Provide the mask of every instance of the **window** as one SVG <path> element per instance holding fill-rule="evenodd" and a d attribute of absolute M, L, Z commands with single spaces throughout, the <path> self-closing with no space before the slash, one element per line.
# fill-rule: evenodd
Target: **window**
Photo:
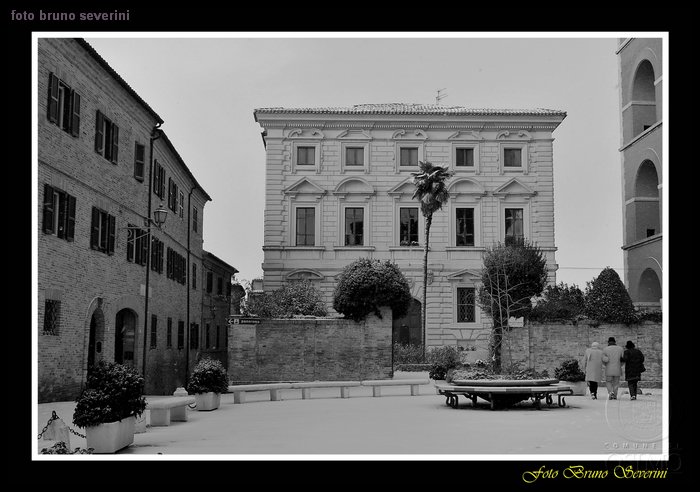
<path fill-rule="evenodd" d="M 176 281 L 182 284 L 186 284 L 186 261 L 185 257 L 181 255 L 171 248 L 167 248 L 167 277 Z"/>
<path fill-rule="evenodd" d="M 119 127 L 110 120 L 99 111 L 97 111 L 95 141 L 95 151 L 116 165 L 118 161 L 118 147 Z"/>
<path fill-rule="evenodd" d="M 196 291 L 197 281 L 197 265 L 193 263 L 192 266 L 192 289 L 195 289 Z"/>
<path fill-rule="evenodd" d="M 114 253 L 115 237 L 115 217 L 95 207 L 92 208 L 91 248 L 111 255 Z"/>
<path fill-rule="evenodd" d="M 184 194 L 181 190 L 179 193 L 179 214 L 180 218 L 183 218 L 184 216 Z"/>
<path fill-rule="evenodd" d="M 455 151 L 455 165 L 458 167 L 474 167 L 474 148 L 457 148 Z"/>
<path fill-rule="evenodd" d="M 350 246 L 363 245 L 364 208 L 347 207 L 349 208 L 345 208 L 345 245 Z"/>
<path fill-rule="evenodd" d="M 345 166 L 364 166 L 364 147 L 345 147 Z"/>
<path fill-rule="evenodd" d="M 474 246 L 474 208 L 456 208 L 456 235 L 455 246 Z"/>
<path fill-rule="evenodd" d="M 199 349 L 199 325 L 195 323 L 191 323 L 190 336 L 190 349 Z"/>
<path fill-rule="evenodd" d="M 166 342 L 166 348 L 172 348 L 172 318 L 168 317 L 170 318 L 167 318 L 167 323 Z"/>
<path fill-rule="evenodd" d="M 315 166 L 315 147 L 311 146 L 298 146 L 297 149 L 297 160 L 296 164 L 299 166 Z"/>
<path fill-rule="evenodd" d="M 523 208 L 505 208 L 505 244 L 507 245 L 515 243 L 517 241 L 522 241 L 524 238 Z"/>
<path fill-rule="evenodd" d="M 163 166 L 159 164 L 158 160 L 154 160 L 153 167 L 153 181 L 152 185 L 154 194 L 163 200 L 165 193 L 165 170 Z"/>
<path fill-rule="evenodd" d="M 213 274 L 211 271 L 207 271 L 206 274 L 206 291 L 207 293 L 211 293 L 213 289 Z"/>
<path fill-rule="evenodd" d="M 222 277 L 217 277 L 217 295 L 222 295 L 223 293 L 223 281 Z"/>
<path fill-rule="evenodd" d="M 154 350 L 157 346 L 157 316 L 155 315 L 151 315 L 151 323 L 150 344 L 150 348 Z"/>
<path fill-rule="evenodd" d="M 196 232 L 198 231 L 198 209 L 193 207 L 192 214 L 192 219 L 193 231 Z"/>
<path fill-rule="evenodd" d="M 60 308 L 61 304 L 60 301 L 47 299 L 46 298 L 44 308 L 44 313 L 43 334 L 48 335 L 59 335 L 60 321 Z"/>
<path fill-rule="evenodd" d="M 219 342 L 220 340 L 220 325 L 217 325 L 216 328 L 216 336 L 213 349 L 214 348 L 216 348 L 220 346 Z"/>
<path fill-rule="evenodd" d="M 210 325 L 208 322 L 205 326 L 205 344 L 204 348 L 208 349 L 209 347 L 210 349 Z"/>
<path fill-rule="evenodd" d="M 168 178 L 168 208 L 177 214 L 178 210 L 178 198 L 179 192 L 177 184 L 171 179 L 173 178 Z"/>
<path fill-rule="evenodd" d="M 57 237 L 70 241 L 74 240 L 76 205 L 76 198 L 47 184 L 44 188 L 43 219 L 43 229 L 46 234 L 56 234 Z"/>
<path fill-rule="evenodd" d="M 80 103 L 81 99 L 80 95 L 73 90 L 55 75 L 51 72 L 49 75 L 49 97 L 47 107 L 47 116 L 49 121 L 55 124 L 60 128 L 75 137 L 79 137 L 80 123 Z"/>
<path fill-rule="evenodd" d="M 401 147 L 400 150 L 400 166 L 418 166 L 418 147 Z"/>
<path fill-rule="evenodd" d="M 184 321 L 179 320 L 178 323 L 177 345 L 178 350 L 179 349 L 183 349 L 185 345 L 184 343 L 184 339 L 185 325 Z"/>
<path fill-rule="evenodd" d="M 504 158 L 504 167 L 522 167 L 522 148 L 504 148 L 503 152 Z"/>
<path fill-rule="evenodd" d="M 127 261 L 146 266 L 148 241 L 148 231 L 136 228 L 133 224 L 128 224 L 127 247 Z"/>
<path fill-rule="evenodd" d="M 134 178 L 139 181 L 143 182 L 144 178 L 145 168 L 145 145 L 135 142 L 134 163 Z"/>
<path fill-rule="evenodd" d="M 399 236 L 401 246 L 414 246 L 418 245 L 419 238 L 418 233 L 418 207 L 401 207 L 399 213 L 400 217 Z"/>
<path fill-rule="evenodd" d="M 164 252 L 164 243 L 155 237 L 151 237 L 151 270 L 163 274 Z"/>
<path fill-rule="evenodd" d="M 298 207 L 296 210 L 296 246 L 315 246 L 315 208 L 311 207 Z"/>
<path fill-rule="evenodd" d="M 226 296 L 230 298 L 231 296 L 231 292 L 232 288 L 230 280 L 226 283 Z"/>
<path fill-rule="evenodd" d="M 475 288 L 457 288 L 457 323 L 471 323 L 475 322 Z"/>

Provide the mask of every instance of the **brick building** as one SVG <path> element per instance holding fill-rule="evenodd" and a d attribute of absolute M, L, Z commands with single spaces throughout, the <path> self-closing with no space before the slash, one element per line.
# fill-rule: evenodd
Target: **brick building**
<path fill-rule="evenodd" d="M 238 270 L 208 251 L 204 251 L 202 259 L 202 279 L 201 283 L 202 295 L 202 332 L 200 336 L 197 357 L 205 357 L 220 360 L 226 369 L 228 365 L 228 319 L 232 309 L 232 282 Z"/>
<path fill-rule="evenodd" d="M 414 300 L 407 316 L 393 321 L 394 340 L 422 344 L 421 317 L 424 221 L 417 202 L 411 199 L 414 188 L 410 173 L 418 170 L 418 162 L 425 160 L 454 169 L 456 175 L 448 181 L 450 200 L 433 218 L 430 238 L 427 345 L 456 344 L 486 346 L 490 320 L 483 316 L 475 302 L 475 290 L 479 281 L 483 251 L 496 242 L 522 236 L 538 244 L 546 256 L 551 284 L 556 280 L 552 134 L 567 114 L 556 110 L 502 110 L 408 104 L 369 104 L 343 108 L 265 108 L 254 110 L 255 120 L 261 125 L 266 154 L 266 190 L 263 283 L 265 291 L 274 290 L 287 281 L 306 277 L 317 284 L 330 307 L 336 278 L 344 266 L 361 256 L 396 262 L 409 280 Z"/>
<path fill-rule="evenodd" d="M 85 40 L 64 38 L 54 39 L 38 39 L 38 232 L 38 389 L 40 401 L 74 399 L 84 385 L 90 366 L 101 359 L 130 364 L 145 374 L 146 394 L 168 394 L 186 382 L 188 364 L 196 349 L 191 332 L 196 334 L 202 321 L 202 290 L 194 287 L 197 272 L 202 272 L 204 206 L 211 198 L 200 186 L 164 132 L 158 128 L 164 121 L 105 61 Z M 160 207 L 168 212 L 164 226 L 148 228 L 144 220 Z"/>
<path fill-rule="evenodd" d="M 624 281 L 635 306 L 645 309 L 660 309 L 662 296 L 662 190 L 663 179 L 662 150 L 662 38 L 627 38 L 621 39 L 617 52 L 620 72 L 621 154 L 623 190 L 623 233 Z"/>

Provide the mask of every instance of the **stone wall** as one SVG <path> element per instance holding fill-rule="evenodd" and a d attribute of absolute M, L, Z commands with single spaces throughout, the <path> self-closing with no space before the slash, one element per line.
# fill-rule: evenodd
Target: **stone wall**
<path fill-rule="evenodd" d="M 259 324 L 232 324 L 229 333 L 228 375 L 231 382 L 256 381 L 280 381 L 353 380 L 390 378 L 392 374 L 391 357 L 392 318 L 390 309 L 382 307 L 382 319 L 372 315 L 362 322 L 333 318 L 283 319 L 262 320 Z"/>
<path fill-rule="evenodd" d="M 510 362 L 520 362 L 524 368 L 532 368 L 538 371 L 547 370 L 550 376 L 554 377 L 554 370 L 564 359 L 575 358 L 581 362 L 586 349 L 595 341 L 599 342 L 602 348 L 606 347 L 609 336 L 615 337 L 617 344 L 624 347 L 627 340 L 631 340 L 644 354 L 646 371 L 642 375 L 642 385 L 659 385 L 662 381 L 662 324 L 647 322 L 635 325 L 609 324 L 594 326 L 588 322 L 580 322 L 576 325 L 552 323 L 538 324 L 534 323 L 519 327 L 512 328 L 504 339 L 503 358 L 504 365 Z"/>

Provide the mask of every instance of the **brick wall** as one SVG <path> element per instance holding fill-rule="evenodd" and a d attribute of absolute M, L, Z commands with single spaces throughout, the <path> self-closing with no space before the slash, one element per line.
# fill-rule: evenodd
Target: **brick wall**
<path fill-rule="evenodd" d="M 392 355 L 391 338 L 392 317 L 389 308 L 382 308 L 382 319 L 372 315 L 360 324 L 350 320 L 329 318 L 264 320 L 258 325 L 235 324 L 229 331 L 229 358 L 228 373 L 230 381 L 351 380 L 390 378 L 392 374 L 391 359 Z"/>
<path fill-rule="evenodd" d="M 548 323 L 542 324 L 529 324 L 511 329 L 504 340 L 503 358 L 504 364 L 513 361 L 521 362 L 523 366 L 540 371 L 546 369 L 553 378 L 555 368 L 565 359 L 576 358 L 580 364 L 586 349 L 596 340 L 602 348 L 606 347 L 609 336 L 615 337 L 617 344 L 623 347 L 627 340 L 631 340 L 644 354 L 646 371 L 642 375 L 642 383 L 655 385 L 662 383 L 662 326 L 656 323 L 646 322 L 636 325 L 622 325 L 618 324 L 594 326 L 587 322 L 581 322 L 576 325 Z"/>

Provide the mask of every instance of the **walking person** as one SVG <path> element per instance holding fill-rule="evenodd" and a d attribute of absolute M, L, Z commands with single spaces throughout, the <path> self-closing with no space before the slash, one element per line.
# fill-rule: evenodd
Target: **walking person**
<path fill-rule="evenodd" d="M 617 399 L 617 393 L 619 388 L 621 373 L 621 364 L 623 361 L 623 351 L 622 347 L 616 345 L 616 341 L 614 337 L 609 337 L 608 342 L 608 346 L 603 349 L 603 353 L 602 360 L 605 365 L 606 383 L 606 387 L 608 391 L 608 399 Z"/>
<path fill-rule="evenodd" d="M 625 347 L 623 358 L 625 365 L 625 380 L 627 381 L 631 400 L 636 400 L 638 382 L 641 380 L 641 373 L 645 371 L 644 364 L 644 354 L 638 349 L 637 349 L 632 341 L 627 341 Z"/>
<path fill-rule="evenodd" d="M 583 363 L 583 367 L 591 396 L 592 399 L 597 399 L 597 391 L 599 382 L 602 378 L 603 356 L 603 352 L 600 348 L 598 342 L 592 342 L 591 347 L 585 351 Z"/>

